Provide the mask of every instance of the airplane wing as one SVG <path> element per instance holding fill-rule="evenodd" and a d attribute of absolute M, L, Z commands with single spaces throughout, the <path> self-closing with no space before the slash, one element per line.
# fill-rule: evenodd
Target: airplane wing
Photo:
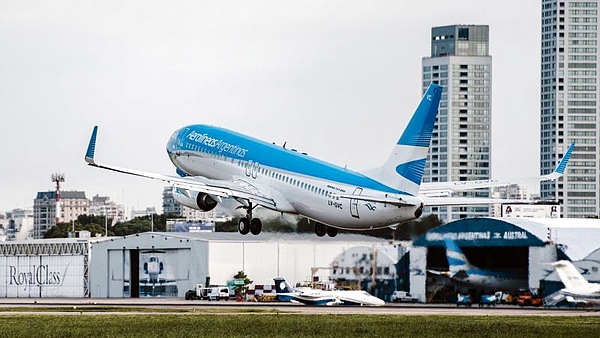
<path fill-rule="evenodd" d="M 140 177 L 162 181 L 179 188 L 186 190 L 192 190 L 205 193 L 213 197 L 218 201 L 222 198 L 238 198 L 250 201 L 257 204 L 274 208 L 276 204 L 274 200 L 265 195 L 260 193 L 260 189 L 241 179 L 232 181 L 214 180 L 199 176 L 180 177 L 153 173 L 97 163 L 94 158 L 98 126 L 95 126 L 92 133 L 85 157 L 85 161 L 91 166 L 99 168 Z"/>
<path fill-rule="evenodd" d="M 572 153 L 575 143 L 571 143 L 560 162 L 552 173 L 537 177 L 517 179 L 495 180 L 496 179 L 484 180 L 463 181 L 445 182 L 425 182 L 420 185 L 419 196 L 428 196 L 435 197 L 448 196 L 454 192 L 484 188 L 498 187 L 532 182 L 539 182 L 549 180 L 554 180 L 562 176 L 564 172 Z"/>

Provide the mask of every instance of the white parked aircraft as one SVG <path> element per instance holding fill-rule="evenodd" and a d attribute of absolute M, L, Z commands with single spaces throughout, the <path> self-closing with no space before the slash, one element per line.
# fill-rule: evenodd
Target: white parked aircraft
<path fill-rule="evenodd" d="M 574 265 L 570 261 L 563 260 L 553 263 L 553 264 L 561 280 L 565 287 L 554 294 L 552 298 L 556 302 L 557 298 L 563 297 L 567 302 L 575 304 L 594 305 L 600 305 L 600 283 L 590 283 L 582 276 Z"/>
<path fill-rule="evenodd" d="M 424 206 L 460 205 L 471 205 L 508 202 L 504 200 L 479 198 L 456 198 L 444 196 L 451 191 L 506 185 L 515 182 L 495 181 L 474 181 L 468 184 L 459 181 L 457 185 L 427 183 L 427 189 L 420 189 L 422 177 L 443 87 L 432 84 L 427 90 L 415 112 L 386 162 L 373 170 L 361 173 L 314 158 L 303 153 L 222 128 L 205 125 L 192 125 L 184 127 L 174 132 L 167 144 L 167 152 L 179 176 L 170 176 L 100 164 L 94 158 L 97 133 L 97 125 L 94 129 L 84 158 L 89 165 L 118 172 L 164 181 L 172 185 L 174 198 L 183 205 L 205 211 L 212 210 L 224 198 L 232 198 L 238 201 L 246 212 L 246 217 L 240 218 L 239 229 L 240 234 L 260 234 L 262 226 L 260 219 L 253 217 L 253 211 L 258 205 L 278 212 L 301 215 L 315 221 L 315 231 L 318 236 L 336 236 L 338 229 L 365 230 L 394 226 L 421 216 Z M 533 179 L 537 181 L 557 178 L 562 175 L 571 148 L 554 173 Z"/>
<path fill-rule="evenodd" d="M 365 291 L 359 290 L 323 290 L 306 287 L 297 288 L 293 289 L 283 278 L 279 277 L 274 279 L 278 301 L 292 301 L 307 305 L 347 305 L 370 306 L 381 306 L 386 305 L 384 301 L 371 295 Z"/>

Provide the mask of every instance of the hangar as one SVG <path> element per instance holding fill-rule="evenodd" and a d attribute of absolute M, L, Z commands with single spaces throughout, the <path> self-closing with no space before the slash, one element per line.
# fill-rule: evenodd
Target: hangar
<path fill-rule="evenodd" d="M 444 240 L 449 237 L 459 246 L 471 264 L 479 268 L 500 271 L 519 271 L 526 275 L 526 288 L 539 290 L 543 295 L 545 284 L 543 280 L 554 271 L 550 263 L 563 259 L 575 261 L 582 260 L 600 247 L 600 219 L 518 218 L 469 218 L 448 223 L 431 230 L 416 239 L 410 252 L 410 292 L 422 301 L 448 301 L 448 296 L 460 292 L 478 293 L 501 291 L 499 290 L 485 290 L 483 286 L 465 285 L 450 282 L 446 279 L 433 276 L 426 271 L 448 271 L 448 265 Z"/>
<path fill-rule="evenodd" d="M 89 297 L 89 291 L 89 252 L 90 242 L 86 239 L 41 239 L 35 240 L 0 242 L 0 282 L 3 286 L 0 290 L 0 297 L 21 298 L 56 297 Z"/>
<path fill-rule="evenodd" d="M 170 233 L 148 233 L 112 238 L 91 245 L 89 286 L 91 297 L 184 297 L 186 291 L 193 288 L 196 283 L 225 285 L 239 271 L 243 271 L 254 283 L 272 285 L 274 277 L 282 276 L 292 283 L 309 280 L 312 267 L 328 267 L 342 253 L 355 246 L 368 246 L 384 242 L 384 240 L 357 234 L 342 234 L 326 240 L 315 238 L 314 234 L 263 233 L 259 236 L 241 236 L 237 233 Z"/>

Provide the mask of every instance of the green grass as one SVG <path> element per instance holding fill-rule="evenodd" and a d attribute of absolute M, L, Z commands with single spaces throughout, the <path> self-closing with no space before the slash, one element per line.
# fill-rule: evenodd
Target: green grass
<path fill-rule="evenodd" d="M 477 316 L 410 316 L 388 315 L 327 315 L 253 314 L 229 315 L 222 314 L 180 315 L 144 315 L 132 313 L 128 315 L 99 315 L 95 316 L 74 314 L 56 315 L 36 315 L 23 313 L 0 315 L 0 337 L 141 337 L 145 338 L 192 337 L 367 337 L 504 337 L 600 337 L 600 317 L 545 317 Z"/>
<path fill-rule="evenodd" d="M 242 308 L 238 309 L 226 308 L 212 308 L 208 307 L 192 308 L 187 307 L 181 308 L 165 307 L 161 308 L 139 307 L 104 306 L 93 306 L 85 305 L 83 306 L 75 306 L 71 307 L 65 306 L 50 307 L 52 306 L 36 307 L 10 307 L 0 308 L 0 313 L 21 312 L 25 313 L 29 312 L 33 313 L 60 312 L 87 313 L 91 312 L 100 313 L 110 312 L 119 313 L 134 313 L 138 312 L 162 314 L 160 313 L 173 314 L 198 313 L 214 314 L 261 313 L 286 313 L 284 311 L 273 309 L 254 309 Z"/>

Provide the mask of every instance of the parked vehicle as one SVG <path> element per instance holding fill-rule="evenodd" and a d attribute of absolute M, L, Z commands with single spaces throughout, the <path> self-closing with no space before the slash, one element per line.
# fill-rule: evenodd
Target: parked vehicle
<path fill-rule="evenodd" d="M 518 305 L 522 307 L 525 306 L 531 306 L 538 307 L 543 305 L 543 299 L 540 297 L 531 293 L 525 293 L 527 294 L 520 295 L 517 300 Z"/>
<path fill-rule="evenodd" d="M 485 305 L 489 306 L 488 307 L 496 305 L 497 299 L 495 295 L 487 294 L 482 294 L 479 301 L 479 307 L 483 307 Z"/>
<path fill-rule="evenodd" d="M 461 293 L 457 294 L 457 299 L 456 303 L 457 307 L 461 306 L 462 305 L 466 307 L 471 307 L 472 303 L 472 302 L 469 295 L 467 294 L 459 294 Z"/>
<path fill-rule="evenodd" d="M 405 291 L 394 291 L 391 297 L 391 301 L 394 302 L 403 302 L 416 303 L 418 298 L 411 296 L 411 294 Z"/>
<path fill-rule="evenodd" d="M 497 291 L 494 295 L 496 299 L 496 304 L 512 304 L 512 295 L 506 292 L 501 291 Z"/>
<path fill-rule="evenodd" d="M 196 284 L 194 290 L 188 290 L 185 295 L 185 300 L 228 300 L 230 297 L 230 293 L 228 287 L 224 286 L 217 286 L 205 287 L 201 284 Z"/>

